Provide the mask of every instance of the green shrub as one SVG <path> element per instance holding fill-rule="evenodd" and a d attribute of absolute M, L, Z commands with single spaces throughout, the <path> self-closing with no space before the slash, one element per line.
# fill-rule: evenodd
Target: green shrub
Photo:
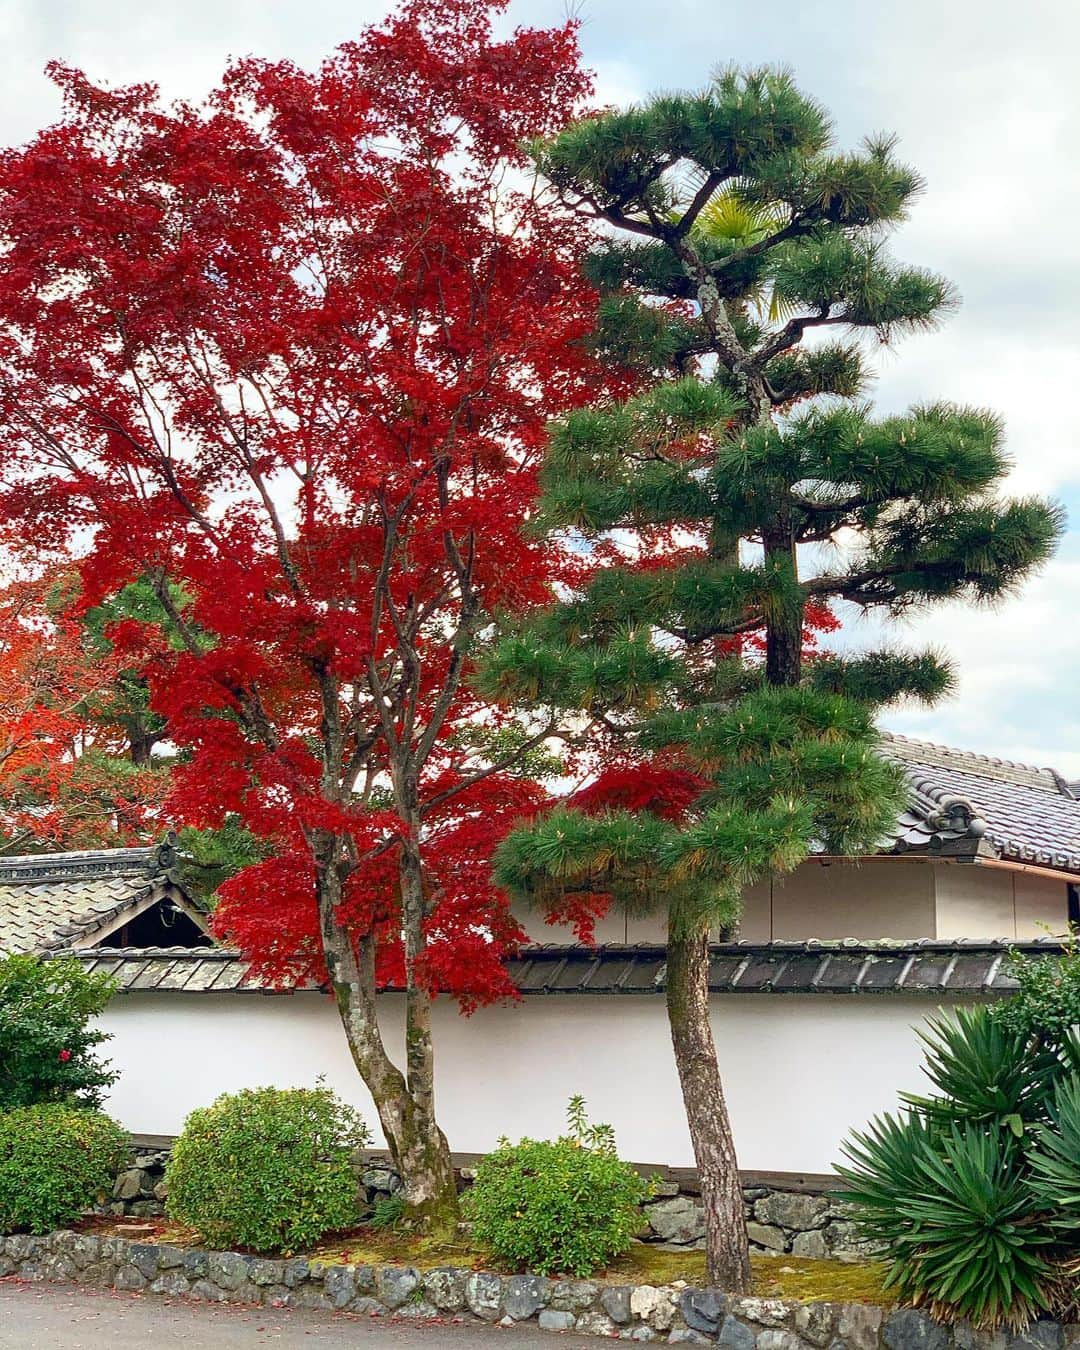
<path fill-rule="evenodd" d="M 892 1260 L 886 1283 L 902 1299 L 948 1320 L 963 1318 L 982 1328 L 1006 1324 L 1019 1328 L 1051 1305 L 1055 1277 L 1048 1250 L 1055 1240 L 1052 1225 L 1028 1183 L 1022 1149 L 1011 1129 L 974 1125 L 941 1127 L 916 1114 L 900 1119 L 885 1115 L 844 1147 L 854 1166 L 838 1169 L 848 1185 L 841 1198 L 857 1206 L 864 1234 L 885 1242 Z"/>
<path fill-rule="evenodd" d="M 61 1103 L 47 1103 L 0 1112 L 0 1233 L 22 1231 L 41 1234 L 67 1225 L 110 1193 L 116 1173 L 129 1145 L 128 1137 L 118 1124 L 100 1112 Z"/>
<path fill-rule="evenodd" d="M 1019 985 L 1016 995 L 994 1007 L 991 1016 L 1002 1025 L 1059 1047 L 1080 1024 L 1080 932 L 1071 930 L 1061 955 L 1031 958 L 1018 952 L 1011 952 L 1006 967 L 1008 973 Z"/>
<path fill-rule="evenodd" d="M 174 1147 L 166 1174 L 169 1216 L 195 1228 L 211 1246 L 286 1253 L 303 1248 L 329 1232 L 353 1226 L 359 1219 L 359 1190 L 354 1164 L 356 1153 L 370 1141 L 360 1116 L 321 1084 L 313 1089 L 262 1088 L 221 1095 L 211 1106 L 191 1112 Z"/>
<path fill-rule="evenodd" d="M 66 1102 L 88 1107 L 99 1107 L 106 1089 L 118 1076 L 103 1066 L 94 1052 L 109 1037 L 88 1025 L 102 1011 L 116 988 L 110 977 L 88 972 L 78 960 L 67 958 L 41 960 L 25 954 L 0 957 L 0 1111 L 42 1102 Z"/>
<path fill-rule="evenodd" d="M 617 1155 L 610 1126 L 587 1124 L 581 1099 L 573 1098 L 568 1111 L 569 1133 L 552 1142 L 523 1139 L 514 1146 L 505 1140 L 479 1163 L 474 1184 L 464 1199 L 467 1216 L 472 1220 L 474 1236 L 503 1258 L 543 1275 L 556 1271 L 585 1277 L 628 1248 L 641 1223 L 640 1204 L 649 1196 L 651 1185 Z"/>

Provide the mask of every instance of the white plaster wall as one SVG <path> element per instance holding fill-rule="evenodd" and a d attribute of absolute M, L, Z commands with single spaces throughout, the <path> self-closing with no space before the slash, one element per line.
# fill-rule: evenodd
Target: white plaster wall
<path fill-rule="evenodd" d="M 933 869 L 922 861 L 887 860 L 858 862 L 806 861 L 789 876 L 779 877 L 750 891 L 742 933 L 748 940 L 788 940 L 854 938 L 869 940 L 880 938 L 931 938 L 935 936 Z"/>
<path fill-rule="evenodd" d="M 934 870 L 928 862 L 892 860 L 852 862 L 806 862 L 789 875 L 764 880 L 744 892 L 739 936 L 747 941 L 853 938 L 931 938 L 935 936 Z M 665 921 L 656 915 L 635 919 L 614 911 L 596 926 L 597 943 L 665 942 Z M 515 912 L 533 941 L 549 943 L 574 943 L 573 931 L 564 925 L 548 925 L 537 912 L 515 908 Z"/>
<path fill-rule="evenodd" d="M 1032 873 L 967 864 L 939 864 L 934 866 L 937 915 L 937 935 L 942 938 L 966 937 L 1028 939 L 1063 933 L 1067 930 L 1068 901 L 1066 883 Z"/>
<path fill-rule="evenodd" d="M 613 1123 L 622 1155 L 639 1162 L 683 1166 L 692 1164 L 662 998 L 654 996 L 537 996 L 513 1006 L 484 1009 L 466 1020 L 444 1001 L 436 1009 L 438 1115 L 456 1152 L 482 1152 L 501 1136 L 547 1136 L 559 1131 L 569 1095 L 582 1092 L 594 1119 Z M 921 1090 L 920 1047 L 913 1026 L 935 1009 L 928 1001 L 901 998 L 739 995 L 714 998 L 714 1024 L 741 1164 L 745 1169 L 824 1172 L 837 1160 L 840 1140 L 876 1113 L 895 1106 L 898 1089 Z M 373 1106 L 351 1065 L 332 1003 L 316 993 L 287 996 L 146 993 L 117 996 L 100 1021 L 114 1037 L 107 1050 L 121 1075 L 108 1106 L 127 1128 L 139 1133 L 176 1134 L 189 1110 L 240 1086 L 312 1084 L 320 1074 L 374 1124 Z M 387 995 L 388 1012 L 399 1026 L 400 999 Z"/>
<path fill-rule="evenodd" d="M 1000 869 L 984 868 L 969 864 L 942 864 L 934 866 L 938 935 L 943 938 L 970 936 L 1013 939 L 1017 937 L 1013 873 Z"/>
<path fill-rule="evenodd" d="M 662 944 L 666 942 L 666 919 L 659 915 L 632 917 L 614 909 L 595 925 L 595 942 L 600 943 L 653 943 Z M 516 903 L 512 905 L 512 911 L 525 930 L 531 942 L 547 944 L 576 944 L 572 928 L 565 924 L 548 924 L 541 913 L 525 904 Z"/>
<path fill-rule="evenodd" d="M 1015 899 L 1016 937 L 1022 939 L 1045 937 L 1049 934 L 1062 935 L 1068 931 L 1068 895 L 1066 882 L 1017 871 L 1012 873 Z"/>
<path fill-rule="evenodd" d="M 1065 883 L 1022 871 L 967 864 L 931 863 L 916 859 L 885 858 L 850 862 L 809 860 L 789 875 L 764 880 L 744 892 L 739 936 L 747 941 L 857 938 L 861 939 L 976 938 L 1029 939 L 1067 931 L 1067 892 Z M 597 943 L 665 942 L 665 925 L 660 917 L 629 918 L 615 911 L 596 926 Z M 575 942 L 571 928 L 546 924 L 538 913 L 516 910 L 533 941 L 561 944 Z"/>

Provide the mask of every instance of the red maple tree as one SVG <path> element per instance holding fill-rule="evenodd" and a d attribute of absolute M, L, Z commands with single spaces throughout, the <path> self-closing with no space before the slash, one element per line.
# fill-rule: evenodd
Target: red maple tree
<path fill-rule="evenodd" d="M 142 843 L 160 829 L 166 778 L 152 767 L 136 765 L 127 757 L 119 727 L 96 715 L 96 704 L 115 687 L 122 669 L 116 656 L 93 649 L 84 626 L 63 610 L 64 578 L 45 574 L 11 581 L 0 593 L 0 851 L 7 853 L 44 849 L 88 848 Z"/>
<path fill-rule="evenodd" d="M 594 375 L 584 343 L 596 306 L 576 267 L 577 229 L 548 204 L 527 172 L 526 139 L 553 133 L 588 93 L 573 24 L 495 39 L 491 21 L 502 0 L 408 0 L 398 14 L 336 51 L 316 72 L 250 58 L 234 63 L 204 105 L 163 106 L 149 84 L 107 92 L 73 69 L 51 68 L 67 100 L 63 120 L 0 159 L 0 419 L 6 442 L 0 513 L 11 547 L 32 538 L 37 556 L 77 556 L 85 606 L 139 577 L 151 579 L 183 649 L 155 649 L 143 666 L 171 739 L 190 756 L 176 774 L 171 806 L 180 822 L 212 827 L 231 812 L 273 849 L 271 858 L 228 884 L 216 922 L 270 978 L 328 977 L 355 1062 L 373 1097 L 410 1206 L 435 1217 L 453 1213 L 454 1187 L 447 1144 L 435 1120 L 431 1004 L 436 991 L 451 991 L 467 1009 L 509 991 L 499 958 L 523 936 L 486 874 L 498 835 L 541 796 L 520 765 L 544 734 L 518 735 L 511 723 L 478 732 L 483 705 L 467 680 L 472 646 L 497 614 L 541 603 L 573 559 L 528 540 L 519 528 L 532 507 L 546 419 L 582 400 Z M 405 989 L 407 1062 L 400 1068 L 386 1048 L 375 992 L 388 979 Z M 138 624 L 124 622 L 109 635 L 127 661 L 142 649 Z"/>

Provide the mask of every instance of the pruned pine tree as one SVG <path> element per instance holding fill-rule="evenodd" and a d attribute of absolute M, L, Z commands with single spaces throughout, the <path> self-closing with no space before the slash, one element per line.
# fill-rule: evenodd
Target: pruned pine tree
<path fill-rule="evenodd" d="M 700 94 L 659 97 L 642 106 L 581 121 L 535 151 L 540 168 L 571 208 L 606 227 L 586 269 L 604 296 L 597 347 L 642 380 L 628 401 L 569 415 L 553 429 L 540 528 L 583 535 L 605 561 L 588 586 L 497 647 L 486 680 L 519 706 L 586 710 L 608 737 L 593 785 L 509 838 L 497 857 L 499 881 L 555 913 L 580 919 L 612 902 L 634 913 L 667 912 L 667 996 L 673 1042 L 705 1203 L 710 1280 L 733 1291 L 749 1287 L 749 1258 L 736 1158 L 708 1014 L 709 934 L 735 928 L 741 890 L 767 873 L 789 871 L 813 851 L 853 856 L 873 850 L 903 800 L 898 773 L 876 754 L 875 710 L 906 695 L 933 701 L 949 689 L 950 668 L 935 655 L 888 650 L 803 662 L 807 607 L 841 600 L 893 614 L 948 600 L 995 601 L 1049 556 L 1063 523 L 1055 504 L 997 495 L 1007 467 L 999 419 L 986 411 L 941 404 L 878 418 L 861 398 L 867 377 L 865 336 L 881 343 L 934 324 L 954 303 L 946 281 L 892 260 L 884 243 L 922 185 L 882 138 L 851 154 L 834 151 L 828 117 L 781 72 L 722 73 Z M 763 639 L 764 659 L 748 657 L 740 646 L 751 633 Z"/>

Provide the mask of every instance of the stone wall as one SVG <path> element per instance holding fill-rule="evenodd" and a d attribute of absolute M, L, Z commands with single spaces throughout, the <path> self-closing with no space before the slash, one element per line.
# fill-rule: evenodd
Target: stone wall
<path fill-rule="evenodd" d="M 170 1151 L 136 1148 L 117 1175 L 111 1194 L 104 1202 L 96 1207 L 97 1212 L 119 1216 L 142 1217 L 161 1216 L 164 1212 L 164 1202 L 168 1191 L 163 1178 Z"/>
<path fill-rule="evenodd" d="M 744 1203 L 751 1250 L 770 1255 L 789 1254 L 803 1258 L 830 1258 L 855 1262 L 873 1254 L 873 1247 L 858 1238 L 846 1208 L 826 1192 L 791 1191 L 760 1185 L 744 1186 Z M 662 1182 L 654 1198 L 643 1207 L 647 1227 L 638 1235 L 644 1240 L 667 1246 L 704 1247 L 704 1217 L 699 1197 L 674 1182 Z"/>
<path fill-rule="evenodd" d="M 844 1208 L 827 1194 L 796 1191 L 750 1184 L 744 1188 L 745 1209 L 752 1251 L 768 1254 L 789 1254 L 804 1258 L 827 1258 L 854 1261 L 873 1253 L 866 1243 L 859 1240 Z M 653 1199 L 643 1207 L 644 1224 L 639 1234 L 641 1240 L 667 1247 L 704 1248 L 704 1216 L 698 1192 L 675 1181 L 660 1181 Z M 167 1192 L 164 1176 L 169 1150 L 137 1149 L 117 1177 L 110 1196 L 97 1212 L 137 1218 L 162 1216 Z M 401 1190 L 401 1180 L 387 1160 L 379 1156 L 369 1158 L 359 1176 L 368 1205 Z M 458 1173 L 463 1188 L 471 1182 L 472 1172 L 465 1168 Z"/>
<path fill-rule="evenodd" d="M 530 1275 L 503 1275 L 447 1267 L 422 1271 L 411 1267 L 330 1265 L 298 1259 L 270 1259 L 59 1231 L 44 1237 L 18 1235 L 0 1238 L 0 1278 L 67 1283 L 210 1302 L 326 1309 L 373 1316 L 513 1324 L 523 1321 L 555 1332 L 568 1330 L 640 1342 L 722 1346 L 726 1350 L 992 1350 L 1073 1350 L 1080 1345 L 1080 1328 L 1041 1321 L 1020 1336 L 978 1333 L 965 1325 L 947 1329 L 914 1309 L 889 1310 L 862 1304 L 803 1304 L 775 1299 L 730 1297 L 715 1290 L 675 1286 L 611 1286 L 585 1280 L 552 1280 Z"/>
<path fill-rule="evenodd" d="M 110 1194 L 94 1210 L 100 1214 L 138 1218 L 163 1216 L 167 1192 L 165 1171 L 169 1156 L 169 1149 L 135 1148 L 117 1175 Z M 381 1198 L 397 1193 L 403 1187 L 400 1178 L 390 1165 L 379 1159 L 371 1159 L 359 1174 L 367 1203 L 371 1205 Z"/>

